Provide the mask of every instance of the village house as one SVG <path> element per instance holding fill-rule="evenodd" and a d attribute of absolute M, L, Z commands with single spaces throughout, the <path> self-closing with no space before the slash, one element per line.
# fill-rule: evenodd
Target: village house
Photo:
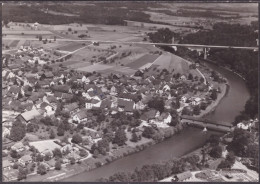
<path fill-rule="evenodd" d="M 15 151 L 20 152 L 25 150 L 25 147 L 22 142 L 18 142 L 14 144 L 11 148 L 11 149 Z"/>
<path fill-rule="evenodd" d="M 62 147 L 60 149 L 63 154 L 66 153 L 68 154 L 72 152 L 73 150 L 74 152 L 74 149 L 71 144 L 67 144 Z"/>
<path fill-rule="evenodd" d="M 50 116 L 55 114 L 55 112 L 56 108 L 53 106 L 45 102 L 44 102 L 40 104 L 40 109 L 44 110 L 44 116 Z"/>
<path fill-rule="evenodd" d="M 86 109 L 92 109 L 93 106 L 92 101 L 93 100 L 86 100 L 86 101 L 85 105 Z"/>
<path fill-rule="evenodd" d="M 64 111 L 71 113 L 69 114 L 74 114 L 79 108 L 78 103 L 74 102 L 76 103 L 72 103 L 70 104 L 64 105 Z"/>
<path fill-rule="evenodd" d="M 2 168 L 5 170 L 10 170 L 13 164 L 8 160 L 3 160 L 2 164 Z"/>
<path fill-rule="evenodd" d="M 122 99 L 118 99 L 118 111 L 122 112 L 123 111 L 124 111 L 128 114 L 132 114 L 133 112 L 134 106 L 134 102 L 132 101 Z"/>
<path fill-rule="evenodd" d="M 41 80 L 43 81 L 37 81 L 36 84 L 37 84 L 42 88 L 49 88 L 50 86 L 50 81 L 46 80 Z"/>
<path fill-rule="evenodd" d="M 187 80 L 187 79 L 185 75 L 181 75 L 179 79 L 183 81 Z"/>
<path fill-rule="evenodd" d="M 54 76 L 52 72 L 46 72 L 42 74 L 41 77 L 43 79 L 52 79 Z"/>
<path fill-rule="evenodd" d="M 115 86 L 112 86 L 110 90 L 110 95 L 117 95 L 117 90 Z"/>
<path fill-rule="evenodd" d="M 191 104 L 195 106 L 200 104 L 202 99 L 198 97 L 193 97 L 189 100 L 191 100 Z"/>
<path fill-rule="evenodd" d="M 90 92 L 84 92 L 83 91 L 82 96 L 88 99 L 89 100 L 90 100 L 95 97 L 95 95 L 93 91 L 88 91 Z"/>
<path fill-rule="evenodd" d="M 105 109 L 110 109 L 112 104 L 112 101 L 110 99 L 106 99 L 102 101 L 100 107 L 100 108 Z"/>
<path fill-rule="evenodd" d="M 19 164 L 23 167 L 32 162 L 32 157 L 29 155 L 25 155 L 21 157 L 18 161 Z"/>
<path fill-rule="evenodd" d="M 71 86 L 65 85 L 57 85 L 55 86 L 54 87 L 53 85 L 52 90 L 56 92 L 67 93 L 72 93 L 72 91 L 70 87 Z"/>
<path fill-rule="evenodd" d="M 163 88 L 163 91 L 170 91 L 170 87 L 167 83 Z"/>
<path fill-rule="evenodd" d="M 78 112 L 73 116 L 72 120 L 77 122 L 80 123 L 84 121 L 87 121 L 87 115 L 88 117 L 86 110 L 82 110 Z"/>
<path fill-rule="evenodd" d="M 2 127 L 2 138 L 6 138 L 9 137 L 10 133 L 10 129 L 9 129 L 6 127 Z"/>
<path fill-rule="evenodd" d="M 136 110 L 143 110 L 146 106 L 142 101 L 138 101 L 135 105 L 136 106 L 134 106 Z"/>
<path fill-rule="evenodd" d="M 175 175 L 173 181 L 178 181 L 179 182 L 184 181 L 192 177 L 192 175 L 190 171 L 188 171 Z"/>
<path fill-rule="evenodd" d="M 99 108 L 101 105 L 101 103 L 102 101 L 96 99 L 92 99 L 91 102 L 93 105 L 93 107 Z"/>
<path fill-rule="evenodd" d="M 252 122 L 246 121 L 244 121 L 237 124 L 237 126 L 238 128 L 246 130 L 250 129 L 252 126 L 253 125 Z"/>
<path fill-rule="evenodd" d="M 146 122 L 151 122 L 149 121 L 154 120 L 157 112 L 155 109 L 151 109 L 153 110 L 150 110 L 146 112 L 141 115 L 140 120 Z"/>
<path fill-rule="evenodd" d="M 62 147 L 58 144 L 54 142 L 56 141 L 60 141 L 57 139 L 54 139 L 50 140 L 45 140 L 41 141 L 29 142 L 29 146 L 32 146 L 36 148 L 36 150 L 44 156 L 46 153 L 50 153 L 51 152 L 56 148 L 60 149 Z"/>
<path fill-rule="evenodd" d="M 188 95 L 185 95 L 181 97 L 180 102 L 185 103 L 186 103 L 186 102 L 188 99 Z"/>
<path fill-rule="evenodd" d="M 23 113 L 18 115 L 16 118 L 17 120 L 21 121 L 21 122 L 26 124 L 30 122 L 30 120 L 31 120 L 39 116 L 40 116 L 40 114 L 38 110 L 34 109 L 30 110 L 32 111 L 27 111 Z"/>
<path fill-rule="evenodd" d="M 157 116 L 158 121 L 162 123 L 167 124 L 171 122 L 172 118 L 173 117 L 169 114 L 171 113 L 166 112 L 168 113 L 164 113 L 164 111 L 158 118 Z"/>

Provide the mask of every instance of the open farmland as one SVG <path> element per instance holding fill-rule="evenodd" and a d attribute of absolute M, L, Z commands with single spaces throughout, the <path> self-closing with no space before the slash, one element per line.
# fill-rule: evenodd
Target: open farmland
<path fill-rule="evenodd" d="M 153 64 L 153 65 L 157 65 L 159 69 L 164 69 L 164 68 L 170 71 L 172 71 L 174 68 L 174 73 L 186 74 L 189 73 L 189 66 L 188 62 L 187 62 L 182 58 L 178 56 L 171 54 L 164 54 L 159 57 L 155 61 Z"/>
<path fill-rule="evenodd" d="M 149 54 L 145 55 L 135 61 L 131 63 L 126 65 L 127 66 L 134 69 L 137 69 L 147 64 L 148 63 L 153 63 L 155 59 L 156 59 L 160 56 L 158 55 L 154 55 Z"/>
<path fill-rule="evenodd" d="M 91 72 L 103 70 L 107 69 L 112 68 L 112 66 L 101 64 L 94 64 L 94 65 L 78 68 L 77 69 L 77 70 L 87 72 Z"/>
<path fill-rule="evenodd" d="M 132 68 L 121 66 L 118 66 L 111 68 L 105 71 L 108 73 L 118 73 L 127 75 L 131 75 L 135 73 L 137 70 L 132 69 Z"/>
<path fill-rule="evenodd" d="M 3 30 L 3 34 L 14 35 L 22 35 L 20 34 L 29 35 L 51 35 L 53 34 L 49 31 L 45 31 L 33 30 Z"/>
<path fill-rule="evenodd" d="M 99 58 L 103 57 L 107 58 L 110 54 L 105 50 L 101 50 L 97 48 L 93 47 L 89 46 L 91 47 L 83 48 L 83 49 L 78 51 L 72 55 L 72 57 L 62 63 L 65 66 L 67 66 L 71 68 L 77 68 L 77 65 L 74 65 L 80 63 L 80 67 L 88 66 L 92 60 L 94 64 L 95 63 L 100 62 Z"/>
<path fill-rule="evenodd" d="M 81 43 L 72 42 L 74 43 L 70 43 L 67 45 L 62 46 L 57 48 L 59 50 L 67 51 L 72 52 L 80 48 L 84 47 L 85 46 Z"/>
<path fill-rule="evenodd" d="M 9 47 L 16 47 L 19 42 L 19 40 L 13 40 L 9 45 Z"/>

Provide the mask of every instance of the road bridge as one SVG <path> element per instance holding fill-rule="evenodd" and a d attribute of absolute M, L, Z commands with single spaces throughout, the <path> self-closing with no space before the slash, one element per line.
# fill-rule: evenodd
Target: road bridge
<path fill-rule="evenodd" d="M 258 51 L 258 47 L 251 47 L 233 46 L 214 45 L 209 45 L 191 44 L 187 44 L 169 43 L 159 43 L 141 42 L 134 42 L 120 41 L 102 40 L 84 39 L 63 38 L 56 39 L 57 40 L 61 41 L 78 42 L 90 42 L 95 43 L 93 42 L 104 43 L 111 43 L 124 44 L 128 44 L 133 45 L 131 44 L 142 45 L 146 45 L 165 46 L 173 46 L 184 47 L 201 48 L 203 49 L 204 57 L 204 59 L 207 59 L 208 50 L 212 48 L 232 49 L 238 49 L 249 50 Z M 6 40 L 4 39 L 13 40 L 29 40 L 36 41 L 40 39 L 35 38 L 24 38 L 18 37 L 6 38 L 4 37 L 1 39 Z"/>
<path fill-rule="evenodd" d="M 181 121 L 182 123 L 186 123 L 191 126 L 201 127 L 202 128 L 206 128 L 212 130 L 224 132 L 230 132 L 234 130 L 234 126 L 230 125 L 227 125 L 230 123 L 218 122 L 202 118 L 198 118 L 196 117 L 183 115 L 182 117 L 181 115 Z"/>

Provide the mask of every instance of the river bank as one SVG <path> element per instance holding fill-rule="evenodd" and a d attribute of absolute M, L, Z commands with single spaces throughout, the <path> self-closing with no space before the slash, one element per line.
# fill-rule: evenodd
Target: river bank
<path fill-rule="evenodd" d="M 144 150 L 157 144 L 159 144 L 163 142 L 172 137 L 177 136 L 187 127 L 185 124 L 179 124 L 177 128 L 175 130 L 171 137 L 166 138 L 158 142 L 152 140 L 146 143 L 133 147 L 126 146 L 126 145 L 119 149 L 108 155 L 104 156 L 94 159 L 95 158 L 90 158 L 81 162 L 80 164 L 71 165 L 69 164 L 61 170 L 59 171 L 55 170 L 51 170 L 46 174 L 44 176 L 38 175 L 37 174 L 29 176 L 25 181 L 29 182 L 43 180 L 41 181 L 49 182 L 60 181 L 70 177 L 78 175 L 85 172 L 95 172 L 95 170 L 101 167 L 103 167 L 121 159 L 143 151 Z"/>
<path fill-rule="evenodd" d="M 216 100 L 209 105 L 206 109 L 201 111 L 199 115 L 193 115 L 194 117 L 203 118 L 210 113 L 212 113 L 216 108 L 224 97 L 228 94 L 229 87 L 230 87 L 228 83 L 229 82 L 225 83 L 226 84 L 220 87 L 221 91 L 218 95 Z"/>
<path fill-rule="evenodd" d="M 208 59 L 204 60 L 204 61 L 212 63 L 218 66 L 219 67 L 229 71 L 233 73 L 234 74 L 235 74 L 245 81 L 246 80 L 242 75 L 235 71 L 226 66 L 220 66 L 215 62 L 209 59 Z"/>

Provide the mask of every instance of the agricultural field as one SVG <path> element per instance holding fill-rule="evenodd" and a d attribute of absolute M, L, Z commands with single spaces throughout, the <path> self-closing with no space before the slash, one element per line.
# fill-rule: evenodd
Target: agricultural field
<path fill-rule="evenodd" d="M 33 30 L 3 30 L 3 34 L 14 35 L 51 35 L 53 34 L 49 31 Z"/>
<path fill-rule="evenodd" d="M 128 75 L 133 75 L 137 70 L 132 69 L 132 68 L 121 66 L 116 66 L 111 68 L 110 68 L 101 72 L 102 73 L 116 73 Z"/>
<path fill-rule="evenodd" d="M 94 64 L 89 66 L 77 68 L 78 71 L 91 72 L 98 71 L 96 72 L 103 70 L 105 70 L 113 67 L 108 65 L 102 64 Z"/>
<path fill-rule="evenodd" d="M 67 51 L 72 52 L 80 48 L 84 47 L 84 44 L 82 43 L 73 42 L 66 45 L 64 45 L 62 46 L 57 48 L 57 50 Z"/>
<path fill-rule="evenodd" d="M 17 46 L 19 42 L 19 40 L 14 40 L 9 44 L 9 48 L 10 46 L 12 48 Z"/>
<path fill-rule="evenodd" d="M 145 55 L 131 63 L 126 65 L 127 66 L 134 69 L 137 69 L 147 64 L 148 63 L 152 63 L 160 56 L 158 55 L 154 55 L 148 54 L 146 55 Z"/>
<path fill-rule="evenodd" d="M 105 57 L 105 58 L 109 56 L 110 55 L 107 50 L 89 46 L 90 47 L 85 48 L 74 53 L 71 58 L 70 58 L 62 63 L 65 66 L 67 66 L 71 68 L 77 68 L 78 63 L 79 65 L 80 63 L 80 67 L 84 67 L 85 65 L 83 64 L 86 64 L 86 66 L 90 65 L 91 60 L 94 63 L 100 62 L 99 58 Z M 76 63 L 77 65 L 75 65 Z"/>

